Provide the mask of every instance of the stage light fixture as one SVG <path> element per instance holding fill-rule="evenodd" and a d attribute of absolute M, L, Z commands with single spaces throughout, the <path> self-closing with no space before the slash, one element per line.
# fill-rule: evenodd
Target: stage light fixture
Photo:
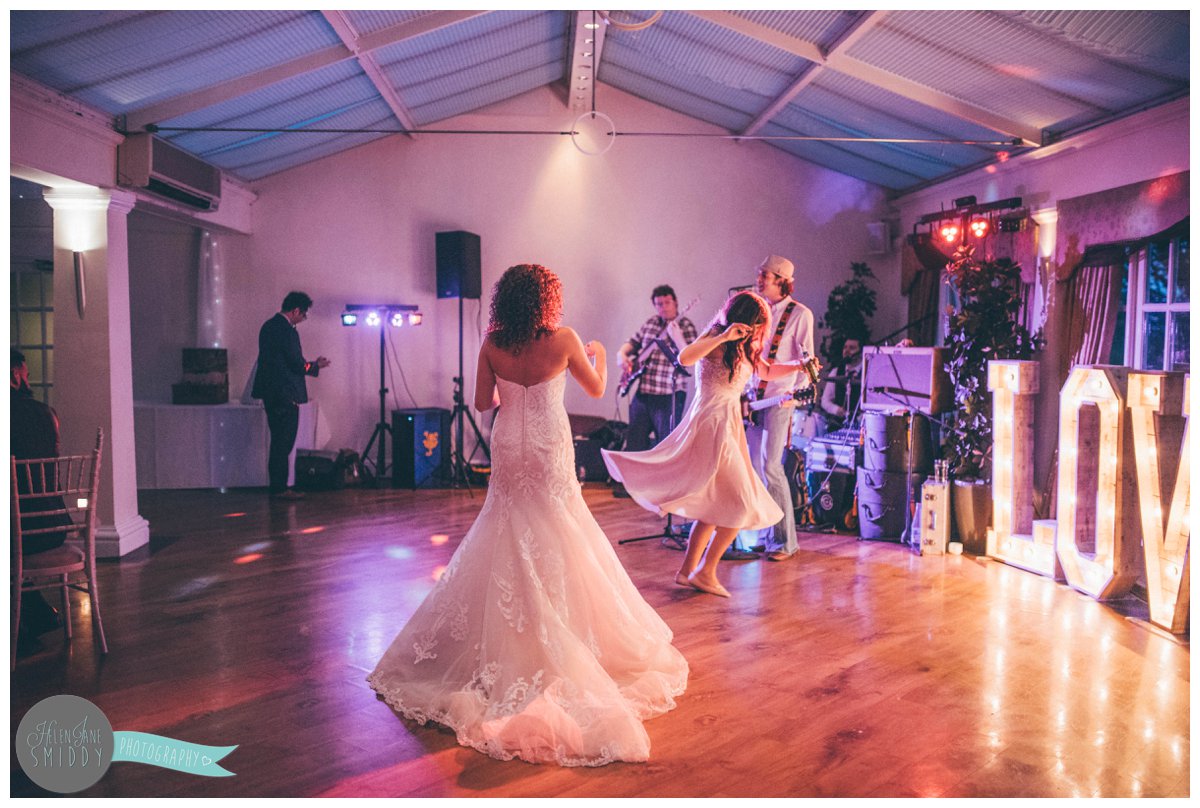
<path fill-rule="evenodd" d="M 976 205 L 977 201 L 977 197 L 973 195 L 970 195 L 954 199 L 954 206 L 957 208 L 963 208 Z"/>
<path fill-rule="evenodd" d="M 366 463 L 371 463 L 371 449 L 376 446 L 377 452 L 374 462 L 374 479 L 377 486 L 387 485 L 386 446 L 392 438 L 392 427 L 386 420 L 388 388 L 385 383 L 387 331 L 383 326 L 385 322 L 392 327 L 400 327 L 406 324 L 411 325 L 420 324 L 422 317 L 417 305 L 397 304 L 346 304 L 341 317 L 344 326 L 358 325 L 360 313 L 366 326 L 379 327 L 379 419 L 366 446 L 360 455 Z"/>
<path fill-rule="evenodd" d="M 342 325 L 348 327 L 363 325 L 375 327 L 385 324 L 394 327 L 420 325 L 424 317 L 416 305 L 398 304 L 349 304 L 344 307 L 341 317 Z"/>
<path fill-rule="evenodd" d="M 946 243 L 953 243 L 957 241 L 960 234 L 960 230 L 958 225 L 953 223 L 942 224 L 939 232 L 942 238 Z"/>
<path fill-rule="evenodd" d="M 969 227 L 973 236 L 978 239 L 986 237 L 990 229 L 990 225 L 988 219 L 981 217 L 976 217 L 970 221 Z"/>

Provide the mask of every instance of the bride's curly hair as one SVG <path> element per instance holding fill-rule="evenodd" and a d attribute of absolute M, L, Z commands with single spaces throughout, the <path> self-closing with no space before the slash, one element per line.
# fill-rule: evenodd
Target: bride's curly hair
<path fill-rule="evenodd" d="M 495 285 L 490 306 L 490 316 L 487 335 L 497 347 L 516 354 L 528 343 L 542 336 L 554 333 L 560 324 L 562 311 L 562 292 L 560 279 L 553 272 L 538 264 L 518 264 L 507 269 Z"/>
<path fill-rule="evenodd" d="M 742 358 L 752 363 L 761 349 L 760 331 L 769 321 L 769 309 L 765 300 L 755 292 L 743 291 L 730 297 L 721 312 L 714 318 L 704 336 L 713 336 L 721 334 L 732 323 L 743 323 L 752 326 L 751 334 L 741 340 L 727 342 L 722 345 L 722 360 L 729 369 L 729 380 L 733 380 L 738 364 Z"/>

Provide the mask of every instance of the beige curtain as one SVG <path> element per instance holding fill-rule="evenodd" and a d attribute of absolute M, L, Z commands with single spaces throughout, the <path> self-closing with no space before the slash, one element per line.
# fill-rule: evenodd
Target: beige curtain
<path fill-rule="evenodd" d="M 1071 367 L 1081 364 L 1106 364 L 1116 327 L 1123 264 L 1105 264 L 1107 265 L 1079 267 L 1065 286 L 1064 307 L 1066 350 L 1060 354 L 1059 377 L 1065 379 Z"/>
<path fill-rule="evenodd" d="M 927 239 L 908 239 L 903 248 L 901 265 L 902 293 L 908 296 L 908 322 L 916 324 L 908 329 L 906 336 L 919 346 L 931 346 L 935 343 L 937 332 L 937 310 L 939 302 L 939 288 L 942 272 L 949 258 Z"/>

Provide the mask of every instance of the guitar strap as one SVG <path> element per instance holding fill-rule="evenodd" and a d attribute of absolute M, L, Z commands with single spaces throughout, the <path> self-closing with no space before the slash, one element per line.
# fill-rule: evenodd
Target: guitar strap
<path fill-rule="evenodd" d="M 783 313 L 778 324 L 772 339 L 767 357 L 768 360 L 773 360 L 775 357 L 780 344 L 783 332 L 797 304 L 794 300 L 788 304 Z M 756 399 L 762 400 L 767 386 L 767 380 L 761 380 L 756 390 Z"/>

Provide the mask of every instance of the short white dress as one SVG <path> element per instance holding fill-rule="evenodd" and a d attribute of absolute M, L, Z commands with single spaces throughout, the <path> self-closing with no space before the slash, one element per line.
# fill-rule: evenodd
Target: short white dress
<path fill-rule="evenodd" d="M 751 465 L 741 413 L 740 398 L 753 369 L 750 363 L 741 360 L 732 380 L 727 366 L 722 362 L 723 346 L 719 346 L 699 361 L 698 388 L 695 399 L 679 425 L 654 448 L 640 452 L 617 452 L 601 450 L 610 474 L 622 483 L 638 505 L 661 515 L 669 513 L 726 528 L 757 529 L 773 526 L 783 518 L 783 513 L 769 494 Z"/>

